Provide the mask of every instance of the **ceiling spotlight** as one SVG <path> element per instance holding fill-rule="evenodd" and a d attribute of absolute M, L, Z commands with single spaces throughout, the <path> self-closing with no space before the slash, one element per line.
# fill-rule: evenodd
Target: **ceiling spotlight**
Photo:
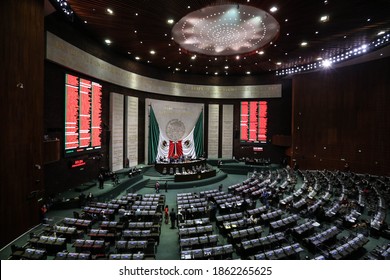
<path fill-rule="evenodd" d="M 304 42 L 301 43 L 301 46 L 307 46 L 308 43 L 304 41 Z"/>
<path fill-rule="evenodd" d="M 385 32 L 384 31 L 380 31 L 377 35 L 379 36 L 385 34 Z"/>
<path fill-rule="evenodd" d="M 275 6 L 274 6 L 270 8 L 270 12 L 274 13 L 275 12 L 279 9 Z"/>
<path fill-rule="evenodd" d="M 226 66 L 223 68 L 228 69 L 229 69 L 229 66 Z"/>
<path fill-rule="evenodd" d="M 332 63 L 329 59 L 325 59 L 327 60 L 324 60 L 322 64 L 324 68 L 329 68 L 332 64 Z"/>
<path fill-rule="evenodd" d="M 105 39 L 105 43 L 108 45 L 109 45 L 113 42 L 109 39 Z"/>
<path fill-rule="evenodd" d="M 278 65 L 279 65 L 283 64 L 280 62 L 275 63 Z"/>
<path fill-rule="evenodd" d="M 172 19 L 168 19 L 167 22 L 169 24 L 173 24 L 174 22 L 174 20 Z"/>
<path fill-rule="evenodd" d="M 152 51 L 151 49 L 150 54 L 154 55 L 156 53 L 153 49 Z"/>
<path fill-rule="evenodd" d="M 321 16 L 320 20 L 321 22 L 325 22 L 329 21 L 329 16 L 328 15 L 325 15 Z"/>
<path fill-rule="evenodd" d="M 136 60 L 140 60 L 140 57 L 136 56 L 135 58 Z"/>
<path fill-rule="evenodd" d="M 218 75 L 218 72 L 215 72 L 214 75 Z"/>
<path fill-rule="evenodd" d="M 247 71 L 246 74 L 249 75 L 252 73 L 249 71 Z"/>
<path fill-rule="evenodd" d="M 264 53 L 264 51 L 260 51 L 259 54 L 259 55 L 263 55 Z"/>
<path fill-rule="evenodd" d="M 114 13 L 112 9 L 108 8 L 106 10 L 108 14 L 113 15 L 113 13 Z"/>
<path fill-rule="evenodd" d="M 192 58 L 190 59 L 195 60 L 196 59 L 196 55 L 194 55 L 190 57 Z"/>
<path fill-rule="evenodd" d="M 236 58 L 236 60 L 239 60 L 240 58 L 241 57 L 237 55 Z"/>

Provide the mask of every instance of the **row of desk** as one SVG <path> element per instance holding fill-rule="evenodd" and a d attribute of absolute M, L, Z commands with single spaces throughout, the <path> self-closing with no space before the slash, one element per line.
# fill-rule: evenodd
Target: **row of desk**
<path fill-rule="evenodd" d="M 218 246 L 207 248 L 191 250 L 185 250 L 181 252 L 181 258 L 182 260 L 193 259 L 213 259 L 218 258 L 223 259 L 232 258 L 233 250 L 233 245 L 231 244 L 225 244 L 227 245 Z"/>
<path fill-rule="evenodd" d="M 292 228 L 292 233 L 295 237 L 300 238 L 301 238 L 310 234 L 311 233 L 312 233 L 316 226 L 320 226 L 318 225 L 320 224 L 314 221 L 309 221 L 299 225 Z"/>
<path fill-rule="evenodd" d="M 55 255 L 55 260 L 90 260 L 91 258 L 91 254 L 89 253 L 82 253 L 64 252 L 57 252 L 56 257 Z"/>
<path fill-rule="evenodd" d="M 29 243 L 33 245 L 33 247 L 37 247 L 35 248 L 46 250 L 47 254 L 51 254 L 55 253 L 59 251 L 65 250 L 67 245 L 66 238 L 49 236 L 40 236 L 38 237 L 34 237 L 29 240 Z"/>
<path fill-rule="evenodd" d="M 109 254 L 108 260 L 143 260 L 145 254 L 143 253 L 137 253 L 133 254 Z"/>
<path fill-rule="evenodd" d="M 243 240 L 245 239 L 249 239 L 257 237 L 260 237 L 263 231 L 263 228 L 260 226 L 254 226 L 256 227 L 252 227 L 245 229 L 234 231 L 230 231 L 232 232 L 228 233 L 228 237 L 229 241 L 233 244 L 239 243 Z"/>
<path fill-rule="evenodd" d="M 94 240 L 90 239 L 86 240 L 82 239 L 76 239 L 73 245 L 74 246 L 77 253 L 88 252 L 92 254 L 105 254 L 108 249 L 109 244 L 108 244 L 103 240 Z"/>
<path fill-rule="evenodd" d="M 340 229 L 339 229 L 335 226 L 332 227 L 322 232 L 304 239 L 307 243 L 312 249 L 316 249 L 317 247 L 330 240 L 337 236 L 341 231 Z"/>
<path fill-rule="evenodd" d="M 187 250 L 191 248 L 193 249 L 196 247 L 206 247 L 213 246 L 217 245 L 218 241 L 218 235 L 205 235 L 201 236 L 188 238 L 181 238 L 179 242 L 181 250 Z"/>
<path fill-rule="evenodd" d="M 368 241 L 368 238 L 366 237 L 362 234 L 358 234 L 357 236 L 350 240 L 346 243 L 341 245 L 330 251 L 329 252 L 330 257 L 335 260 L 341 259 L 346 257 L 365 245 Z"/>
<path fill-rule="evenodd" d="M 297 255 L 301 252 L 303 251 L 299 243 L 294 243 L 296 244 L 289 245 L 279 248 L 271 250 L 268 251 L 263 253 L 257 254 L 254 256 L 254 260 L 271 260 L 284 259 L 288 259 L 295 255 Z"/>
<path fill-rule="evenodd" d="M 266 247 L 273 246 L 278 243 L 283 242 L 285 241 L 285 237 L 284 233 L 279 232 L 277 233 L 249 240 L 242 241 L 238 244 L 237 248 L 241 255 L 250 255 L 254 252 L 257 252 L 266 248 Z"/>
<path fill-rule="evenodd" d="M 210 218 L 198 218 L 200 219 L 184 220 L 184 221 L 179 223 L 179 227 L 188 227 L 199 226 L 206 225 L 210 224 Z"/>
<path fill-rule="evenodd" d="M 294 225 L 295 225 L 300 218 L 301 217 L 295 214 L 284 218 L 270 223 L 270 230 L 274 232 L 277 231 L 281 231 L 293 226 Z"/>
<path fill-rule="evenodd" d="M 212 225 L 205 225 L 206 226 L 187 227 L 189 228 L 183 227 L 184 228 L 179 228 L 179 237 L 182 238 L 188 236 L 205 235 L 211 234 L 213 230 Z"/>

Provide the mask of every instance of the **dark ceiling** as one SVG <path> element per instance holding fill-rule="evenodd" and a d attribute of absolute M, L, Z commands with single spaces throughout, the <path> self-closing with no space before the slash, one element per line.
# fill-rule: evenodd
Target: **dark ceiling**
<path fill-rule="evenodd" d="M 347 52 L 364 44 L 369 44 L 380 37 L 379 32 L 389 33 L 390 29 L 390 0 L 284 0 L 265 0 L 261 1 L 249 0 L 231 1 L 193 0 L 67 0 L 68 4 L 74 12 L 73 23 L 82 24 L 89 33 L 104 44 L 107 38 L 111 41 L 110 48 L 117 52 L 121 53 L 128 59 L 153 66 L 164 71 L 169 71 L 192 74 L 213 75 L 251 75 L 308 64 L 320 59 L 326 59 Z M 235 55 L 229 56 L 215 56 L 197 55 L 195 60 L 190 58 L 194 55 L 183 50 L 172 39 L 171 31 L 175 23 L 191 12 L 213 5 L 225 5 L 223 4 L 245 5 L 257 7 L 271 14 L 280 23 L 280 30 L 279 35 L 275 41 L 256 51 L 243 55 L 238 60 Z M 321 22 L 320 18 L 326 15 L 330 18 L 327 22 Z M 278 11 L 271 13 L 270 10 L 273 6 L 277 7 Z M 167 23 L 168 19 L 173 19 L 173 24 Z M 301 46 L 302 42 L 306 42 L 307 46 Z"/>

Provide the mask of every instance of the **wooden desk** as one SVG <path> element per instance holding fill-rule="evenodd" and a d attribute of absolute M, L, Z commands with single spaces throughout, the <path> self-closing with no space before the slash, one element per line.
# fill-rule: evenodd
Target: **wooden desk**
<path fill-rule="evenodd" d="M 206 163 L 206 159 L 198 159 L 200 160 L 195 160 L 183 162 L 179 163 L 180 162 L 174 163 L 156 163 L 155 165 L 155 169 L 162 174 L 165 167 L 168 175 L 171 168 L 173 168 L 173 172 L 175 172 L 176 168 L 180 168 L 179 169 L 181 173 L 183 166 L 187 171 L 188 169 L 192 170 L 192 167 L 195 166 L 195 167 L 198 165 L 203 165 Z"/>
<path fill-rule="evenodd" d="M 192 174 L 176 174 L 174 178 L 174 181 L 177 182 L 184 182 L 200 180 L 209 178 L 217 176 L 216 175 L 216 170 L 213 169 L 208 171 Z"/>

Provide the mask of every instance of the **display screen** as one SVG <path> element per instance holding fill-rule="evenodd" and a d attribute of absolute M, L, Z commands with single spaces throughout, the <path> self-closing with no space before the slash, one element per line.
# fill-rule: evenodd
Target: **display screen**
<path fill-rule="evenodd" d="M 89 151 L 93 151 L 101 148 L 101 144 L 102 122 L 101 118 L 102 108 L 101 104 L 102 98 L 102 86 L 98 83 L 66 73 L 65 86 L 65 155 L 73 155 Z"/>
<path fill-rule="evenodd" d="M 252 101 L 248 102 L 241 102 L 240 127 L 240 138 L 241 142 L 248 143 L 266 143 L 267 137 L 267 125 L 268 121 L 267 116 L 267 101 Z"/>

